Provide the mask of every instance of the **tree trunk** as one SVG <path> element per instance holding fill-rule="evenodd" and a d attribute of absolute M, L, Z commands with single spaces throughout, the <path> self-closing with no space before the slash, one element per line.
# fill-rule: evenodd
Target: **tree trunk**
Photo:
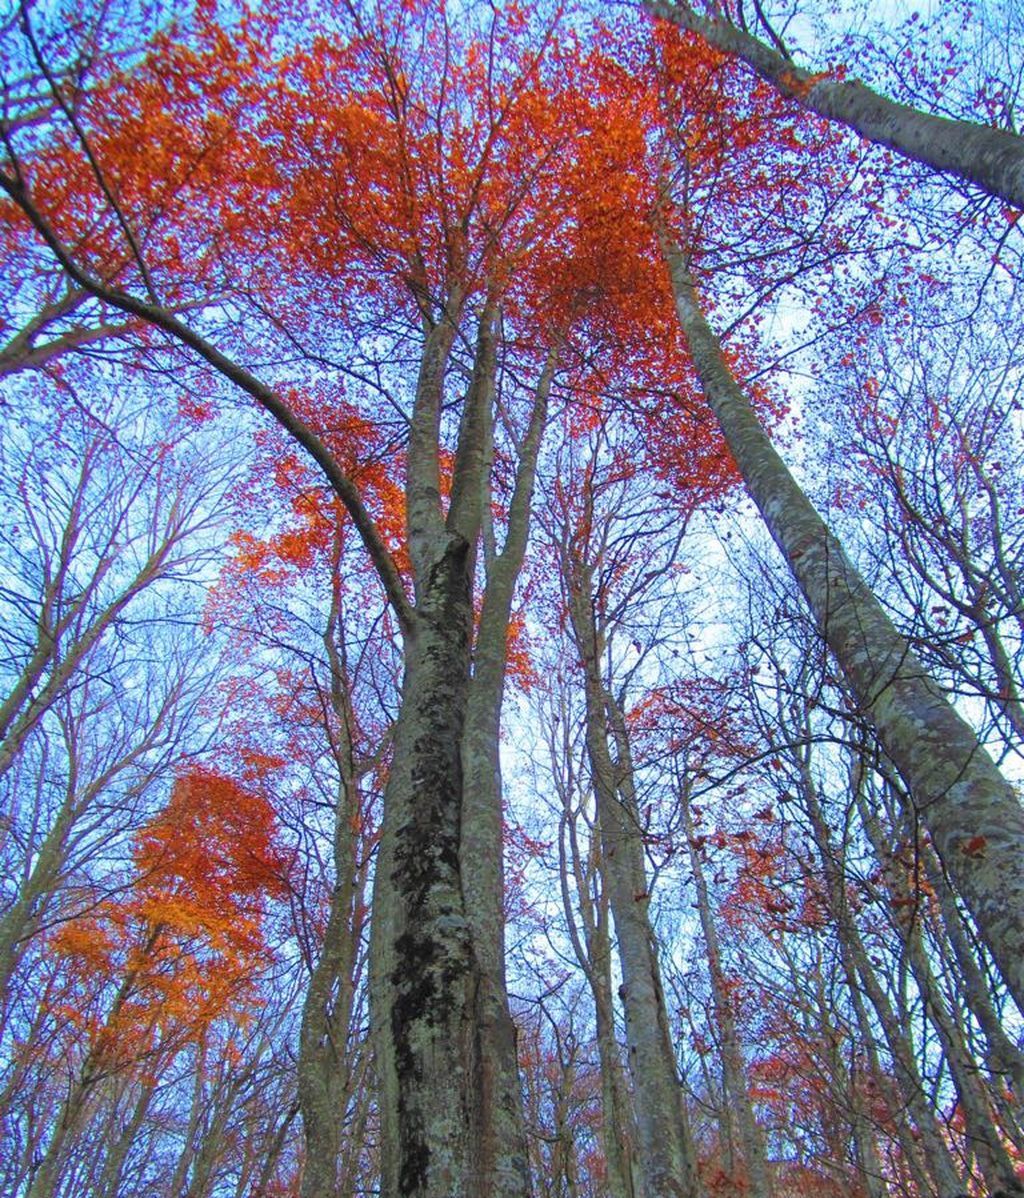
<path fill-rule="evenodd" d="M 725 1099 L 738 1132 L 751 1198 L 771 1198 L 772 1188 L 766 1160 L 763 1139 L 755 1118 L 746 1083 L 746 1071 L 725 975 L 721 961 L 721 952 L 699 850 L 695 846 L 695 833 L 690 810 L 687 779 L 683 778 L 680 790 L 680 808 L 697 898 L 698 913 L 705 942 L 715 1018 L 719 1031 Z"/>
<path fill-rule="evenodd" d="M 642 836 L 632 783 L 632 769 L 620 746 L 619 763 L 613 763 L 609 747 L 609 700 L 601 675 L 602 648 L 593 615 L 591 570 L 577 561 L 571 568 L 570 613 L 575 638 L 585 670 L 586 742 L 601 834 L 604 875 L 614 922 L 622 976 L 621 996 L 625 1015 L 630 1067 L 633 1079 L 640 1167 L 645 1198 L 693 1198 L 699 1191 L 696 1162 L 673 1049 L 654 936 L 648 914 L 649 898 Z"/>
<path fill-rule="evenodd" d="M 926 1165 L 938 1198 L 955 1198 L 963 1192 L 964 1186 L 949 1152 L 933 1109 L 926 1095 L 909 1034 L 894 1010 L 886 993 L 878 981 L 847 903 L 842 867 L 833 850 L 829 831 L 806 760 L 800 759 L 801 794 L 821 861 L 830 914 L 836 925 L 844 969 L 851 994 L 862 989 L 874 1009 L 894 1063 L 896 1077 L 905 1106 L 919 1133 Z"/>
<path fill-rule="evenodd" d="M 751 495 L 798 582 L 821 632 L 847 678 L 851 691 L 903 778 L 944 865 L 967 904 L 1018 1006 L 1024 1011 L 1024 809 L 972 731 L 927 674 L 776 453 L 723 356 L 721 344 L 703 316 L 692 277 L 680 249 L 662 230 L 662 240 L 682 327 L 704 391 Z"/>
<path fill-rule="evenodd" d="M 98 1198 L 117 1198 L 120 1188 L 125 1165 L 129 1153 L 148 1113 L 150 1104 L 156 1091 L 156 1082 L 147 1080 L 141 1087 L 130 1118 L 113 1140 L 103 1165 L 97 1188 Z"/>
<path fill-rule="evenodd" d="M 384 799 L 384 823 L 374 888 L 372 998 L 377 1037 L 377 1070 L 380 1083 L 382 1195 L 424 1198 L 454 1198 L 470 1194 L 475 1155 L 477 1042 L 472 1016 L 479 982 L 459 872 L 462 778 L 461 745 L 467 693 L 472 616 L 467 545 L 461 538 L 449 537 L 423 587 L 415 635 L 406 650 L 406 669 L 392 765 Z"/>
<path fill-rule="evenodd" d="M 891 100 L 855 80 L 844 80 L 828 74 L 815 75 L 796 66 L 791 59 L 726 20 L 699 16 L 687 2 L 671 3 L 666 0 L 644 0 L 647 11 L 697 35 L 722 53 L 740 58 L 782 94 L 813 114 L 840 122 L 863 137 L 939 172 L 952 174 L 1019 208 L 1024 208 L 1024 139 L 1012 133 L 971 122 L 937 116 Z"/>
<path fill-rule="evenodd" d="M 500 800 L 494 780 L 481 798 L 467 793 L 465 761 L 492 778 L 497 752 L 466 745 L 471 692 L 472 587 L 485 491 L 486 449 L 496 359 L 497 307 L 489 300 L 481 314 L 473 378 L 464 404 L 447 516 L 441 508 L 438 438 L 445 363 L 454 337 L 458 303 L 453 300 L 442 321 L 428 329 L 410 431 L 406 491 L 409 550 L 415 576 L 416 606 L 406 636 L 405 671 L 374 886 L 371 993 L 380 1094 L 382 1193 L 386 1198 L 465 1198 L 528 1193 L 529 1180 L 518 1122 L 519 1089 L 511 1083 L 515 1043 L 504 994 L 500 934 L 500 865 L 473 875 L 464 837 L 483 834 L 471 866 L 479 866 L 481 853 L 493 862 L 501 853 Z M 490 729 L 500 710 L 500 684 L 473 711 Z"/>
<path fill-rule="evenodd" d="M 586 976 L 595 1004 L 595 1037 L 599 1056 L 602 1108 L 602 1145 L 604 1153 L 608 1198 L 636 1198 L 639 1189 L 634 1148 L 636 1138 L 634 1121 L 615 1028 L 611 964 L 611 947 L 607 890 L 603 888 L 595 898 L 590 895 L 595 876 L 604 876 L 597 836 L 592 837 L 587 863 L 583 861 L 572 808 L 571 794 L 566 787 L 559 829 L 560 887 L 569 936 L 579 964 Z M 569 862 L 566 847 L 567 838 L 571 847 L 572 868 L 583 935 L 582 940 L 577 930 L 568 881 Z"/>
<path fill-rule="evenodd" d="M 935 978 L 922 937 L 920 896 L 915 893 L 893 848 L 891 834 L 887 835 L 879 819 L 866 800 L 862 786 L 855 778 L 854 793 L 859 813 L 878 862 L 887 878 L 890 898 L 897 901 L 892 907 L 893 919 L 929 1020 L 934 1027 L 946 1061 L 964 1120 L 965 1136 L 976 1157 L 990 1192 L 1020 1193 L 1020 1186 L 996 1125 L 977 1063 L 969 1051 Z"/>
<path fill-rule="evenodd" d="M 480 974 L 476 1011 L 482 1094 L 478 1169 L 491 1198 L 523 1198 L 532 1188 L 518 1068 L 515 1028 L 510 1014 L 505 972 L 502 782 L 500 770 L 499 737 L 507 652 L 507 635 L 515 587 L 524 559 L 529 532 L 531 502 L 541 439 L 546 425 L 550 390 L 558 359 L 558 349 L 551 349 L 541 373 L 517 471 L 505 543 L 501 554 L 485 546 L 486 580 L 474 652 L 462 753 L 464 781 L 460 867 L 467 912 Z M 482 479 L 481 507 L 490 509 L 490 491 Z M 489 416 L 491 382 L 487 379 Z"/>
<path fill-rule="evenodd" d="M 303 1009 L 297 1066 L 298 1095 L 306 1148 L 301 1198 L 336 1198 L 344 1119 L 351 1092 L 352 1017 L 355 992 L 355 975 L 362 924 L 360 914 L 365 880 L 359 877 L 357 835 L 359 815 L 358 776 L 352 737 L 354 718 L 351 706 L 350 682 L 339 643 L 343 635 L 340 582 L 342 540 L 340 527 L 335 534 L 331 608 L 323 637 L 330 675 L 330 700 L 334 723 L 330 741 L 337 772 L 333 849 L 335 879 L 320 957 L 313 968 Z"/>

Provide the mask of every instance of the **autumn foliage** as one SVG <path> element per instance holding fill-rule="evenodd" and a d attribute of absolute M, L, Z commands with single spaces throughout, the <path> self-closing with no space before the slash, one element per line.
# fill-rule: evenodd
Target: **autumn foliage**
<path fill-rule="evenodd" d="M 846 542 L 909 644 L 1015 778 L 1024 723 L 1020 548 L 1024 541 L 1017 314 L 1020 224 L 979 195 L 954 195 L 806 109 L 813 84 L 847 79 L 843 66 L 772 82 L 697 35 L 641 9 L 391 0 L 330 6 L 198 4 L 20 7 L 1 22 L 0 370 L 10 431 L 0 492 L 0 861 L 0 1096 L 4 1104 L 3 1185 L 24 1198 L 328 1198 L 372 1192 L 445 1193 L 426 1085 L 447 1058 L 469 1079 L 445 1135 L 482 1178 L 529 1170 L 543 1198 L 657 1198 L 644 1160 L 635 978 L 621 949 L 636 910 L 658 1040 L 694 1185 L 709 1198 L 793 1198 L 825 1190 L 868 1198 L 971 1198 L 1024 1185 L 1024 1066 L 1011 996 L 899 771 L 755 523 L 665 263 L 676 252 L 720 341 L 720 365 Z M 772 13 L 712 5 L 724 26 L 785 45 Z M 997 837 L 981 827 L 961 843 L 957 865 L 984 868 Z M 501 1117 L 522 1134 L 521 1148 L 487 1141 Z M 908 48 L 891 56 L 921 88 L 927 73 Z M 989 119 L 1002 91 L 978 85 Z"/>

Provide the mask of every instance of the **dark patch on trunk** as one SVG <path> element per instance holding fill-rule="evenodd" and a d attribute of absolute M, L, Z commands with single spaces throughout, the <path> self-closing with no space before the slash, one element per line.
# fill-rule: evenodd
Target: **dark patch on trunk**
<path fill-rule="evenodd" d="M 463 779 L 460 748 L 468 677 L 467 655 L 471 609 L 465 568 L 466 542 L 455 539 L 429 577 L 416 672 L 415 703 L 422 730 L 411 746 L 412 807 L 405 825 L 397 830 L 392 881 L 403 916 L 400 934 L 396 937 L 390 1020 L 398 1089 L 398 1118 L 401 1129 L 400 1194 L 407 1195 L 425 1191 L 432 1162 L 424 1090 L 424 1064 L 415 1045 L 420 1041 L 442 1041 L 455 1068 L 466 1003 L 465 982 L 474 969 L 468 929 L 462 908 L 459 863 Z"/>

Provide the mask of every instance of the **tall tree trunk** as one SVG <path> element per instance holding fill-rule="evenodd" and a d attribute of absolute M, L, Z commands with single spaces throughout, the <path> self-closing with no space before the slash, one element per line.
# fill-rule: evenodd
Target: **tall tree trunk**
<path fill-rule="evenodd" d="M 377 1068 L 380 1084 L 382 1193 L 388 1197 L 455 1198 L 468 1194 L 475 1153 L 477 1046 L 473 1017 L 479 970 L 473 952 L 459 870 L 462 781 L 461 743 L 467 694 L 472 616 L 468 544 L 452 535 L 438 551 L 428 578 L 423 579 L 414 637 L 407 645 L 401 711 L 395 733 L 394 757 L 384 797 L 384 823 L 374 888 L 372 998 L 377 1037 Z"/>
<path fill-rule="evenodd" d="M 306 1149 L 301 1198 L 336 1198 L 344 1119 L 351 1092 L 352 1017 L 356 983 L 355 975 L 362 924 L 360 913 L 365 882 L 359 875 L 356 827 L 359 819 L 358 770 L 354 750 L 350 684 L 344 658 L 340 579 L 342 541 L 340 528 L 335 533 L 331 607 L 323 638 L 330 674 L 330 702 L 334 723 L 330 739 L 337 772 L 333 849 L 335 880 L 320 955 L 313 969 L 303 1007 L 297 1066 L 298 1099 L 301 1110 Z"/>
<path fill-rule="evenodd" d="M 648 916 L 649 898 L 642 833 L 633 789 L 632 769 L 620 740 L 618 762 L 613 762 L 609 746 L 610 722 L 613 716 L 601 674 L 602 640 L 594 622 L 592 570 L 578 561 L 570 564 L 570 616 L 585 675 L 586 722 L 585 737 L 601 835 L 604 875 L 614 922 L 622 977 L 621 996 L 625 1015 L 630 1067 L 633 1079 L 639 1157 L 645 1198 L 692 1198 L 699 1193 L 696 1161 L 675 1060 L 653 930 Z"/>
<path fill-rule="evenodd" d="M 1024 208 L 1024 139 L 1012 133 L 980 124 L 937 116 L 888 99 L 857 80 L 840 79 L 827 73 L 818 76 L 796 66 L 789 57 L 721 17 L 712 18 L 699 15 L 689 3 L 664 0 L 644 0 L 648 11 L 702 37 L 709 45 L 727 55 L 739 57 L 783 95 L 812 113 L 840 122 L 864 138 L 894 150 L 905 157 L 940 172 L 953 174 L 1018 208 Z"/>
<path fill-rule="evenodd" d="M 486 454 L 496 359 L 497 307 L 489 300 L 481 315 L 473 378 L 464 404 L 447 516 L 441 506 L 438 438 L 445 364 L 454 336 L 458 305 L 454 300 L 440 323 L 428 328 L 409 439 L 406 493 L 409 550 L 415 578 L 416 602 L 405 643 L 405 672 L 391 768 L 384 798 L 384 819 L 374 887 L 371 992 L 380 1092 L 382 1195 L 439 1198 L 526 1194 L 529 1186 L 517 1086 L 512 1083 L 515 1044 L 503 986 L 500 932 L 500 865 L 481 868 L 479 857 L 501 858 L 501 826 L 495 750 L 479 751 L 477 718 L 490 736 L 500 710 L 500 680 L 471 689 L 472 589 L 485 490 Z M 482 797 L 468 792 L 465 765 L 468 756 L 477 782 L 484 777 Z M 463 838 L 481 834 L 481 844 L 471 860 Z M 472 713 L 473 745 L 465 745 Z"/>
<path fill-rule="evenodd" d="M 893 846 L 891 830 L 888 835 L 864 795 L 864 777 L 854 777 L 854 795 L 861 820 L 888 883 L 892 904 L 893 919 L 929 1020 L 934 1027 L 946 1061 L 964 1120 L 965 1136 L 979 1164 L 989 1191 L 1022 1192 L 997 1126 L 978 1065 L 969 1051 L 935 978 L 923 940 L 920 913 L 921 897 L 916 894 Z"/>
<path fill-rule="evenodd" d="M 984 1034 L 988 1049 L 986 1060 L 990 1072 L 999 1082 L 1009 1082 L 1018 1108 L 1024 1099 L 1024 1055 L 1010 1038 L 994 1005 L 990 987 L 948 881 L 930 843 L 926 840 L 920 844 L 921 860 L 928 882 L 937 897 L 942 917 L 942 927 L 952 953 L 951 972 L 957 979 L 967 1005 Z M 887 788 L 904 811 L 910 806 L 902 792 L 901 782 L 882 762 L 881 771 L 887 782 Z"/>
<path fill-rule="evenodd" d="M 971 912 L 1018 1006 L 1024 1011 L 1024 809 L 970 728 L 926 672 L 775 451 L 724 357 L 720 343 L 703 316 L 694 282 L 679 246 L 662 227 L 661 234 L 681 325 L 704 391 L 751 496 L 801 588 L 821 632 L 847 678 L 851 691 L 903 778 L 944 865 Z"/>
<path fill-rule="evenodd" d="M 117 1198 L 127 1158 L 145 1119 L 156 1090 L 156 1082 L 147 1080 L 141 1087 L 130 1117 L 110 1144 L 97 1187 L 98 1198 Z"/>
<path fill-rule="evenodd" d="M 615 1028 L 611 964 L 611 944 L 607 890 L 602 887 L 598 895 L 592 897 L 591 888 L 596 877 L 603 876 L 599 841 L 596 835 L 592 837 L 587 863 L 583 861 L 569 790 L 562 795 L 564 805 L 559 828 L 559 859 L 562 900 L 571 943 L 589 984 L 595 1007 L 595 1036 L 599 1058 L 602 1106 L 602 1145 L 604 1152 L 608 1198 L 635 1198 L 639 1190 L 634 1148 L 636 1131 Z M 568 881 L 570 863 L 566 848 L 567 839 L 571 848 L 571 864 L 577 898 L 576 904 L 583 927 L 582 939 L 578 931 Z"/>
<path fill-rule="evenodd" d="M 515 587 L 523 563 L 529 534 L 531 503 L 541 439 L 547 422 L 548 401 L 559 354 L 556 347 L 549 352 L 537 385 L 531 416 L 521 449 L 504 547 L 499 554 L 485 537 L 486 580 L 474 652 L 462 753 L 464 779 L 460 867 L 464 894 L 480 976 L 476 999 L 476 1020 L 483 1100 L 480 1109 L 478 1170 L 492 1198 L 514 1198 L 528 1195 L 532 1188 L 518 1068 L 515 1028 L 510 1014 L 505 970 L 502 782 L 500 773 L 499 738 L 507 653 L 507 636 Z M 490 511 L 490 489 L 483 477 L 482 511 Z"/>
<path fill-rule="evenodd" d="M 830 915 L 836 925 L 844 969 L 851 995 L 860 989 L 866 994 L 875 1012 L 894 1064 L 896 1077 L 905 1106 L 919 1133 L 925 1161 L 937 1198 L 955 1198 L 963 1192 L 963 1183 L 947 1147 L 934 1111 L 926 1095 L 909 1033 L 893 1008 L 888 996 L 878 980 L 847 902 L 842 862 L 837 857 L 806 758 L 806 750 L 801 750 L 799 758 L 801 798 L 808 816 L 822 866 Z"/>

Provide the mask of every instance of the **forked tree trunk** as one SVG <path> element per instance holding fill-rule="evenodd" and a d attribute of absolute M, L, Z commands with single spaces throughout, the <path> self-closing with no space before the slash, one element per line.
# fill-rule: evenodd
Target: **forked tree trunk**
<path fill-rule="evenodd" d="M 498 310 L 489 302 L 481 317 L 473 379 L 464 406 L 447 515 L 442 514 L 439 489 L 438 434 L 444 367 L 454 334 L 453 311 L 428 332 L 410 435 L 406 494 L 410 554 L 415 575 L 416 605 L 405 643 L 405 673 L 391 768 L 384 798 L 384 822 L 375 878 L 371 959 L 371 992 L 380 1094 L 382 1193 L 386 1198 L 526 1198 L 530 1183 L 515 1063 L 515 1040 L 505 994 L 501 931 L 501 827 L 496 740 L 503 672 L 505 619 L 518 566 L 515 548 L 492 576 L 491 610 L 482 633 L 479 674 L 471 679 L 473 617 L 472 584 L 486 490 L 486 454 L 495 367 Z M 533 466 L 526 466 L 521 499 L 528 511 Z"/>
<path fill-rule="evenodd" d="M 901 774 L 944 865 L 971 912 L 1018 1006 L 1024 1011 L 1024 812 L 1012 787 L 1003 778 L 973 732 L 924 669 L 775 451 L 724 357 L 721 344 L 704 317 L 693 280 L 680 248 L 662 227 L 661 235 L 681 325 L 704 391 L 751 496 L 805 596 L 820 631 L 847 678 L 851 692 Z"/>
<path fill-rule="evenodd" d="M 856 80 L 845 80 L 829 74 L 815 75 L 796 66 L 788 57 L 726 20 L 699 16 L 688 2 L 671 3 L 666 0 L 644 0 L 647 11 L 699 36 L 716 50 L 740 58 L 784 96 L 817 115 L 840 122 L 863 137 L 939 172 L 955 175 L 1018 208 L 1024 208 L 1024 139 L 1012 133 L 980 124 L 937 116 L 889 99 Z"/>
<path fill-rule="evenodd" d="M 464 779 L 460 867 L 467 914 L 480 974 L 475 1018 L 479 1043 L 480 1087 L 478 1171 L 488 1198 L 521 1198 L 532 1189 L 517 1057 L 515 1029 L 509 1007 L 505 971 L 502 781 L 500 776 L 499 737 L 506 668 L 508 630 L 515 588 L 524 559 L 529 534 L 531 505 L 540 445 L 547 419 L 550 390 L 558 360 L 558 349 L 550 350 L 537 384 L 531 415 L 523 441 L 509 513 L 505 544 L 500 552 L 484 537 L 486 580 L 474 651 L 462 752 Z M 480 502 L 485 512 L 490 506 L 490 492 L 485 482 Z M 488 390 L 486 408 L 489 413 L 491 396 Z"/>

